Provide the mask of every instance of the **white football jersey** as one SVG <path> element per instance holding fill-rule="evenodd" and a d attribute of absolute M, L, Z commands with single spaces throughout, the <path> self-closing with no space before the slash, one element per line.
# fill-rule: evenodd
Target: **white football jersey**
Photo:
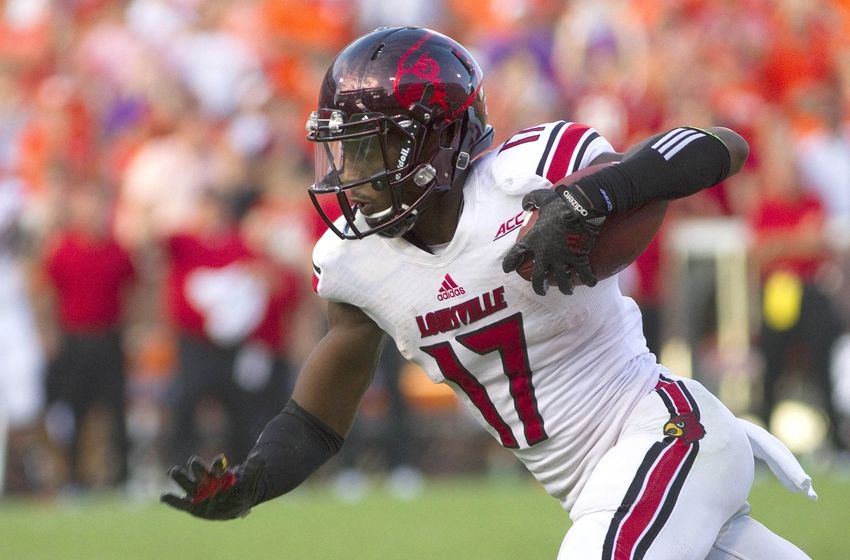
<path fill-rule="evenodd" d="M 637 304 L 622 295 L 615 277 L 600 281 L 594 288 L 578 287 L 570 297 L 553 288 L 544 297 L 534 293 L 530 283 L 514 273 L 504 274 L 501 259 L 514 243 L 523 219 L 522 196 L 531 190 L 543 188 L 586 166 L 602 153 L 613 152 L 611 145 L 590 127 L 561 121 L 525 129 L 476 161 L 464 187 L 464 204 L 455 236 L 440 254 L 430 254 L 401 239 L 374 236 L 346 242 L 328 231 L 313 250 L 317 291 L 325 299 L 358 306 L 394 339 L 402 355 L 421 366 L 435 383 L 448 383 L 483 427 L 515 454 L 542 484 L 569 509 L 597 461 L 616 442 L 622 422 L 638 400 L 653 389 L 658 379 L 657 363 L 646 347 Z"/>

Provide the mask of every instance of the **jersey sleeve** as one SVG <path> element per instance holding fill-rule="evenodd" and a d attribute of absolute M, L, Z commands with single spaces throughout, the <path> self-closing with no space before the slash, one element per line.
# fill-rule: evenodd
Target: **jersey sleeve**
<path fill-rule="evenodd" d="M 362 246 L 367 240 L 343 240 L 339 238 L 331 231 L 327 230 L 314 246 L 312 257 L 312 289 L 318 296 L 327 301 L 341 303 L 348 303 L 359 307 L 363 303 L 358 300 L 357 288 L 359 284 L 355 279 L 359 277 L 358 272 L 352 264 L 358 262 L 357 256 L 361 252 Z M 341 218 L 336 222 L 337 227 L 342 227 L 345 221 Z"/>
<path fill-rule="evenodd" d="M 332 233 L 327 231 L 319 240 L 314 247 L 312 255 L 312 288 L 315 293 L 324 299 L 331 299 L 332 289 L 332 281 L 326 280 L 330 276 L 325 274 L 326 270 L 326 266 L 333 262 L 332 253 L 333 255 L 336 243 L 328 236 Z"/>
<path fill-rule="evenodd" d="M 557 121 L 524 129 L 516 133 L 497 148 L 497 154 L 494 162 L 499 175 L 535 175 L 554 184 L 564 177 L 587 166 L 601 154 L 615 152 L 610 143 L 593 128 L 582 124 L 565 121 Z"/>

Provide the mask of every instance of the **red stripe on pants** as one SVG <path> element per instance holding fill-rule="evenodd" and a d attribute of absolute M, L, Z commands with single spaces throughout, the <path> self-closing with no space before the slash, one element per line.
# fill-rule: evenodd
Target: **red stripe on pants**
<path fill-rule="evenodd" d="M 622 522 L 614 553 L 614 560 L 631 560 L 633 552 L 645 530 L 649 527 L 664 503 L 664 499 L 679 470 L 692 449 L 692 445 L 686 443 L 682 440 L 676 440 L 659 458 L 655 466 L 648 476 L 646 485 L 627 517 Z"/>

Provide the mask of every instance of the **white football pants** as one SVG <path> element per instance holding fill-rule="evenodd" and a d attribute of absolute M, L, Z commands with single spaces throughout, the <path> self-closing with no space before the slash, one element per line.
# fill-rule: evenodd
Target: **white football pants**
<path fill-rule="evenodd" d="M 573 524 L 563 541 L 557 560 L 806 560 L 807 555 L 751 518 L 747 501 L 754 474 L 754 457 L 747 425 L 738 419 L 715 397 L 698 382 L 665 374 L 654 391 L 643 398 L 631 413 L 615 446 L 605 454 L 593 471 L 570 513 Z M 809 479 L 792 457 L 800 476 Z"/>

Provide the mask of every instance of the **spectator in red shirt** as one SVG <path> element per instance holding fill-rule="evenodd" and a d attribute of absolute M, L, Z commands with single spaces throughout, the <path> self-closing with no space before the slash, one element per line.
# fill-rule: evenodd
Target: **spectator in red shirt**
<path fill-rule="evenodd" d="M 67 198 L 67 222 L 48 246 L 44 260 L 46 275 L 53 288 L 55 299 L 55 316 L 61 340 L 58 351 L 51 364 L 48 379 L 48 399 L 66 403 L 73 414 L 74 424 L 69 448 L 70 478 L 73 484 L 85 486 L 92 482 L 82 473 L 80 452 L 81 432 L 86 418 L 96 407 L 102 407 L 111 416 L 110 429 L 111 448 L 117 462 L 110 483 L 117 484 L 126 481 L 128 446 L 125 423 L 125 356 L 122 348 L 122 323 L 126 291 L 135 278 L 135 270 L 130 257 L 114 239 L 107 221 L 108 211 L 104 193 L 95 186 L 74 187 Z"/>
<path fill-rule="evenodd" d="M 768 423 L 778 399 L 778 382 L 787 370 L 792 357 L 802 356 L 813 383 L 821 389 L 822 404 L 830 422 L 829 433 L 830 443 L 839 450 L 847 447 L 840 433 L 840 421 L 832 401 L 832 384 L 830 374 L 831 348 L 843 329 L 835 309 L 835 303 L 819 283 L 819 272 L 830 257 L 824 232 L 825 210 L 819 198 L 802 187 L 795 161 L 780 134 L 775 134 L 774 140 L 766 142 L 761 172 L 763 195 L 752 216 L 751 225 L 754 234 L 753 259 L 759 270 L 762 286 L 762 321 L 759 344 L 765 360 L 761 416 Z"/>
<path fill-rule="evenodd" d="M 250 441 L 254 441 L 269 420 L 279 412 L 291 392 L 291 387 L 297 370 L 292 358 L 293 338 L 300 333 L 293 332 L 298 320 L 303 320 L 302 312 L 306 309 L 306 285 L 302 275 L 290 267 L 274 263 L 263 255 L 259 255 L 255 270 L 264 280 L 268 291 L 268 298 L 264 314 L 259 324 L 241 345 L 235 358 L 233 375 L 237 385 L 248 394 L 249 407 L 252 412 L 248 429 L 251 433 Z"/>
<path fill-rule="evenodd" d="M 298 298 L 295 279 L 272 266 L 267 259 L 250 248 L 239 229 L 239 221 L 246 208 L 241 196 L 210 189 L 204 192 L 197 207 L 196 220 L 186 231 L 171 234 L 165 241 L 170 270 L 166 285 L 166 298 L 171 319 L 178 335 L 178 373 L 174 392 L 173 449 L 177 460 L 184 461 L 197 446 L 202 427 L 197 423 L 199 407 L 210 398 L 220 404 L 226 416 L 227 436 L 225 446 L 233 457 L 244 458 L 263 426 L 280 408 L 287 398 L 289 367 L 284 359 L 287 340 L 283 317 Z"/>

